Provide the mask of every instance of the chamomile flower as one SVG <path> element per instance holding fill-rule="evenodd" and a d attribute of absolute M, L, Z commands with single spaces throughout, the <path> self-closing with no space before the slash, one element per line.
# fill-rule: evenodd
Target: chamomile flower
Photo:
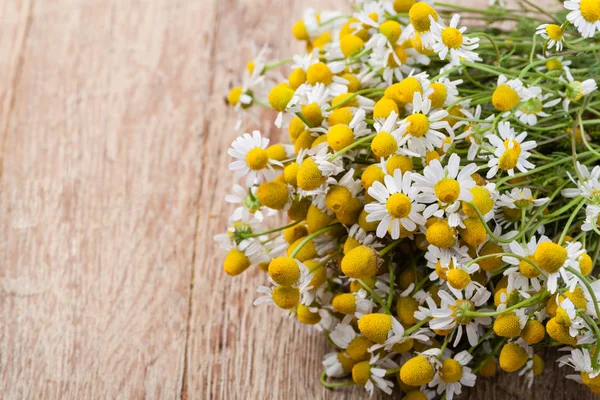
<path fill-rule="evenodd" d="M 423 99 L 421 92 L 414 92 L 412 114 L 406 117 L 400 124 L 399 131 L 402 136 L 399 145 L 402 146 L 406 145 L 408 150 L 424 157 L 429 151 L 442 147 L 443 143 L 447 136 L 440 131 L 443 129 L 453 138 L 454 133 L 448 122 L 443 119 L 448 116 L 448 112 L 442 109 L 432 111 L 430 98 Z"/>
<path fill-rule="evenodd" d="M 496 203 L 498 206 L 512 208 L 510 209 L 519 208 L 539 207 L 547 203 L 550 199 L 545 197 L 539 198 L 534 198 L 533 194 L 530 188 L 513 188 L 510 192 L 502 194 L 498 199 Z"/>
<path fill-rule="evenodd" d="M 569 334 L 572 337 L 576 337 L 579 335 L 579 331 L 585 327 L 588 327 L 584 324 L 584 320 L 581 317 L 577 315 L 576 308 L 572 301 L 568 298 L 561 301 L 557 310 L 556 315 L 556 319 L 557 323 L 568 328 Z"/>
<path fill-rule="evenodd" d="M 570 273 L 566 271 L 566 266 L 578 266 L 577 260 L 582 253 L 581 248 L 581 244 L 574 242 L 570 242 L 566 248 L 560 245 L 550 241 L 541 241 L 537 246 L 534 255 L 534 260 L 540 268 L 548 274 L 547 279 L 547 287 L 549 292 L 553 294 L 557 291 L 558 285 L 558 279 L 561 278 L 566 282 L 570 282 Z"/>
<path fill-rule="evenodd" d="M 478 170 L 477 164 L 472 163 L 460 169 L 460 157 L 456 154 L 452 154 L 449 159 L 447 165 L 443 168 L 439 160 L 433 160 L 424 168 L 423 175 L 417 173 L 412 177 L 415 182 L 414 186 L 421 191 L 421 200 L 425 203 L 432 203 L 424 211 L 423 215 L 426 219 L 432 216 L 442 218 L 445 213 L 448 217 L 449 226 L 454 227 L 459 225 L 459 216 L 456 212 L 460 209 L 461 201 L 469 202 L 473 199 L 473 195 L 470 190 L 476 185 L 471 176 Z"/>
<path fill-rule="evenodd" d="M 251 186 L 255 184 L 264 182 L 265 180 L 270 181 L 275 178 L 275 173 L 274 166 L 282 167 L 281 162 L 270 158 L 266 149 L 269 143 L 269 139 L 262 137 L 259 131 L 253 131 L 252 135 L 245 133 L 234 141 L 229 149 L 228 154 L 237 160 L 229 165 L 230 170 L 234 171 L 238 177 L 246 176 L 246 182 L 247 186 Z"/>
<path fill-rule="evenodd" d="M 489 134 L 487 138 L 491 145 L 495 147 L 494 155 L 490 157 L 488 164 L 489 170 L 486 177 L 489 179 L 495 176 L 499 170 L 506 171 L 508 175 L 513 176 L 515 168 L 522 172 L 524 172 L 535 167 L 528 159 L 531 153 L 528 151 L 536 148 L 536 141 L 523 142 L 527 136 L 526 132 L 517 135 L 514 131 L 509 122 L 500 122 L 498 125 L 498 135 Z"/>
<path fill-rule="evenodd" d="M 538 293 L 541 289 L 540 277 L 543 279 L 542 271 L 540 271 L 535 263 L 534 256 L 538 243 L 537 239 L 534 235 L 526 245 L 522 245 L 515 241 L 509 243 L 509 251 L 521 257 L 503 256 L 501 260 L 513 266 L 506 269 L 503 274 L 508 277 L 508 281 L 507 292 L 510 293 L 514 290 L 528 291 L 532 289 Z M 543 236 L 539 239 L 539 243 L 551 241 L 547 237 Z M 533 264 L 529 262 L 525 260 L 531 260 Z"/>
<path fill-rule="evenodd" d="M 469 123 L 467 122 L 457 124 L 454 128 L 457 128 L 461 125 L 465 125 L 464 131 L 455 137 L 456 142 L 464 140 L 470 144 L 467 156 L 467 159 L 471 161 L 478 157 L 481 146 L 484 144 L 485 134 L 490 128 L 492 124 L 494 116 L 492 115 L 488 116 L 484 122 L 481 121 L 482 108 L 478 104 L 473 111 L 467 108 L 462 108 L 461 113 L 466 117 L 473 121 Z"/>
<path fill-rule="evenodd" d="M 410 22 L 410 23 L 402 33 L 399 41 L 403 42 L 417 35 L 419 37 L 423 47 L 427 49 L 431 49 L 435 41 L 434 36 L 431 31 L 432 20 L 434 23 L 439 20 L 439 16 L 436 10 L 426 2 L 422 1 L 413 4 L 408 13 Z"/>
<path fill-rule="evenodd" d="M 567 20 L 573 24 L 584 38 L 590 38 L 594 36 L 597 30 L 600 30 L 600 4 L 594 0 L 568 0 L 564 2 L 564 6 L 566 9 L 571 11 L 567 16 Z"/>
<path fill-rule="evenodd" d="M 594 231 L 600 235 L 600 206 L 596 205 L 588 205 L 586 209 L 586 218 L 584 222 L 581 227 L 582 231 Z"/>
<path fill-rule="evenodd" d="M 379 355 L 374 355 L 367 361 L 362 361 L 355 364 L 352 370 L 352 378 L 355 384 L 364 386 L 367 392 L 372 396 L 376 387 L 380 389 L 384 392 L 389 395 L 392 393 L 393 383 L 388 380 L 384 379 L 386 375 L 386 368 L 393 368 L 396 364 L 387 360 L 383 360 L 379 361 Z"/>
<path fill-rule="evenodd" d="M 476 381 L 476 375 L 473 374 L 468 364 L 472 361 L 473 357 L 468 351 L 463 350 L 451 358 L 442 358 L 442 362 L 433 380 L 427 385 L 430 387 L 437 387 L 437 393 L 441 394 L 445 392 L 447 400 L 452 400 L 454 396 L 462 394 L 462 386 L 473 387 Z"/>
<path fill-rule="evenodd" d="M 582 180 L 576 180 L 569 172 L 568 175 L 571 181 L 577 185 L 577 188 L 569 188 L 562 190 L 561 194 L 566 197 L 571 198 L 581 196 L 595 203 L 600 203 L 600 166 L 595 166 L 591 171 L 583 164 L 577 161 L 576 165 L 578 173 Z"/>
<path fill-rule="evenodd" d="M 547 49 L 551 50 L 554 46 L 559 53 L 563 48 L 564 32 L 560 25 L 553 24 L 540 24 L 536 29 L 536 34 L 540 35 L 543 39 L 547 40 Z"/>
<path fill-rule="evenodd" d="M 534 88 L 538 90 L 530 89 L 530 92 L 535 94 L 521 104 L 515 114 L 518 119 L 524 124 L 532 126 L 537 125 L 538 117 L 547 117 L 551 116 L 543 110 L 545 109 L 552 108 L 562 101 L 559 98 L 548 100 L 553 94 L 548 94 L 542 95 L 540 88 Z"/>
<path fill-rule="evenodd" d="M 401 232 L 401 228 L 408 232 L 412 232 L 416 230 L 418 225 L 422 225 L 427 221 L 421 214 L 426 206 L 416 201 L 418 190 L 412 184 L 412 174 L 409 172 L 403 173 L 398 169 L 394 171 L 394 175 L 385 175 L 384 179 L 385 185 L 377 181 L 368 190 L 368 194 L 373 197 L 376 201 L 366 205 L 365 210 L 368 214 L 366 218 L 367 222 L 371 222 L 380 221 L 376 233 L 378 237 L 382 238 L 390 231 L 392 239 L 399 239 Z"/>
<path fill-rule="evenodd" d="M 597 90 L 598 86 L 594 79 L 587 79 L 582 82 L 574 79 L 569 69 L 565 69 L 566 80 L 561 75 L 560 79 L 566 86 L 565 91 L 558 94 L 565 97 L 562 104 L 565 111 L 568 112 L 569 108 L 571 102 L 576 102 L 582 99 L 582 97 L 588 95 Z M 581 0 L 584 1 L 592 1 L 590 0 Z"/>
<path fill-rule="evenodd" d="M 430 15 L 431 23 L 431 30 L 435 43 L 432 49 L 437 53 L 441 60 L 445 60 L 449 58 L 450 63 L 455 66 L 460 65 L 461 61 L 475 61 L 480 60 L 479 56 L 474 51 L 479 45 L 479 38 L 471 38 L 464 36 L 467 27 L 457 28 L 461 18 L 458 14 L 454 14 L 448 27 L 444 26 L 438 22 L 434 21 Z"/>
<path fill-rule="evenodd" d="M 431 329 L 444 331 L 451 330 L 454 337 L 454 346 L 456 347 L 462 338 L 463 329 L 466 334 L 469 342 L 472 346 L 477 344 L 481 331 L 481 326 L 490 326 L 492 319 L 486 316 L 482 317 L 480 316 L 474 317 L 465 315 L 465 312 L 474 311 L 485 304 L 491 295 L 491 294 L 485 287 L 481 287 L 472 292 L 452 292 L 454 296 L 443 290 L 439 290 L 438 294 L 441 300 L 441 306 L 438 308 L 433 302 L 428 300 L 429 312 L 425 309 L 420 308 L 421 312 L 420 316 L 429 316 L 434 318 L 428 323 Z"/>
<path fill-rule="evenodd" d="M 497 86 L 492 95 L 492 105 L 505 116 L 509 114 L 509 111 L 516 107 L 520 102 L 528 98 L 528 94 L 522 82 L 518 79 L 513 79 L 509 80 L 505 75 L 500 75 L 497 82 Z"/>

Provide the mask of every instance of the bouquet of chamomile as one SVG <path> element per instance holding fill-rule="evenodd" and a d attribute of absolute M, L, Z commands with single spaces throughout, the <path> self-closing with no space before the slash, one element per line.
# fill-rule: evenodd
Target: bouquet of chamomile
<path fill-rule="evenodd" d="M 568 369 L 568 376 L 600 395 L 600 282 L 594 273 L 600 251 L 600 97 L 595 79 L 600 74 L 600 0 L 559 0 L 554 14 L 534 0 L 522 0 L 511 8 L 497 1 L 486 10 L 415 0 L 357 0 L 348 10 L 318 13 L 310 9 L 292 26 L 290 37 L 305 43 L 306 51 L 285 59 L 271 59 L 265 47 L 247 64 L 241 84 L 226 96 L 240 123 L 252 124 L 261 106 L 278 112 L 274 124 L 290 138 L 283 143 L 272 143 L 257 130 L 240 135 L 229 147 L 230 169 L 242 179 L 225 201 L 236 204 L 226 233 L 214 237 L 225 252 L 224 272 L 235 277 L 254 265 L 264 271 L 264 286 L 258 287 L 255 304 L 279 309 L 293 323 L 305 324 L 326 336 L 332 351 L 324 356 L 321 383 L 328 388 L 362 385 L 368 393 L 401 391 L 407 399 L 452 398 L 499 369 L 516 373 L 530 384 L 545 366 L 538 353 L 545 347 L 558 347 L 558 363 Z"/>

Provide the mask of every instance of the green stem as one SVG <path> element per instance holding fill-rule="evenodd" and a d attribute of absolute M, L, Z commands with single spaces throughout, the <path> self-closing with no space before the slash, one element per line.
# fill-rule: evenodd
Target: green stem
<path fill-rule="evenodd" d="M 244 239 L 266 235 L 286 229 L 294 226 L 303 221 L 301 220 L 297 221 L 295 221 L 289 224 L 276 228 L 258 233 L 254 233 L 245 235 L 241 235 Z"/>
<path fill-rule="evenodd" d="M 318 236 L 324 233 L 325 233 L 339 225 L 341 224 L 337 223 L 325 227 L 305 237 L 293 251 L 290 255 L 290 258 L 295 258 L 296 256 L 299 252 L 309 241 Z"/>
<path fill-rule="evenodd" d="M 331 156 L 329 157 L 328 161 L 332 162 L 334 160 L 338 157 L 358 146 L 373 139 L 376 135 L 377 134 L 371 134 L 373 135 L 369 135 L 357 140 L 348 146 L 338 151 Z"/>
<path fill-rule="evenodd" d="M 323 372 L 320 377 L 320 381 L 323 386 L 329 389 L 333 389 L 346 386 L 351 386 L 356 384 L 352 381 L 344 381 L 340 382 L 332 383 L 326 381 L 327 376 L 326 371 L 323 371 Z"/>

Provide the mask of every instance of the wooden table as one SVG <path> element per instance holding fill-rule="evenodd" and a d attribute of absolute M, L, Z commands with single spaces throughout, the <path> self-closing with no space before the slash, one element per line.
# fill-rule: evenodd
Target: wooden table
<path fill-rule="evenodd" d="M 0 306 L 1 314 L 0 343 L 1 398 L 10 399 L 182 398 L 233 399 L 359 398 L 363 391 L 330 392 L 319 386 L 320 362 L 327 348 L 322 337 L 284 319 L 281 313 L 267 307 L 252 307 L 256 287 L 265 277 L 256 269 L 234 279 L 225 276 L 221 266 L 223 254 L 217 251 L 211 237 L 224 229 L 231 208 L 222 199 L 232 185 L 227 148 L 237 133 L 233 129 L 235 117 L 223 101 L 229 88 L 240 81 L 242 69 L 251 54 L 251 43 L 268 43 L 278 56 L 288 50 L 289 28 L 307 6 L 338 8 L 347 1 L 235 0 L 4 0 L 0 2 L 0 122 L 2 169 L 0 184 Z M 587 391 L 563 379 L 564 373 L 549 362 L 550 368 L 529 393 L 515 377 L 481 383 L 469 398 L 506 399 L 555 399 L 592 398 Z M 280 134 L 268 120 L 259 128 L 276 141 Z"/>

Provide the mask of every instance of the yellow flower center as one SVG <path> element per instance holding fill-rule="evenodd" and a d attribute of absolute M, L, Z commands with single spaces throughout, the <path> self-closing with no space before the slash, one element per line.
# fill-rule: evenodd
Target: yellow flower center
<path fill-rule="evenodd" d="M 247 256 L 241 251 L 236 249 L 231 249 L 227 255 L 224 262 L 224 269 L 226 273 L 232 276 L 238 275 L 246 270 L 250 266 L 250 262 Z"/>
<path fill-rule="evenodd" d="M 531 279 L 537 277 L 540 273 L 540 271 L 531 264 L 529 262 L 522 260 L 520 260 L 519 265 L 519 272 L 524 276 Z M 533 257 L 528 257 L 526 258 L 530 259 Z"/>
<path fill-rule="evenodd" d="M 401 381 L 410 386 L 419 386 L 427 384 L 433 380 L 435 371 L 433 367 L 426 357 L 421 355 L 417 355 L 409 360 L 401 367 L 400 374 Z"/>
<path fill-rule="evenodd" d="M 370 365 L 368 361 L 363 361 L 356 364 L 352 369 L 352 378 L 355 383 L 363 386 L 367 383 L 370 378 Z"/>
<path fill-rule="evenodd" d="M 325 182 L 326 178 L 322 174 L 317 164 L 310 158 L 304 160 L 300 166 L 298 171 L 297 180 L 298 186 L 304 190 L 313 190 L 317 188 Z"/>
<path fill-rule="evenodd" d="M 393 173 L 397 168 L 403 173 L 413 170 L 413 163 L 410 157 L 399 155 L 393 155 L 387 160 L 386 166 L 388 173 L 393 175 Z"/>
<path fill-rule="evenodd" d="M 376 165 L 369 165 L 363 172 L 361 176 L 361 184 L 365 190 L 372 186 L 375 181 L 383 182 L 385 175 L 381 168 Z"/>
<path fill-rule="evenodd" d="M 365 246 L 358 246 L 346 254 L 341 261 L 341 269 L 346 275 L 352 278 L 360 278 L 373 276 L 377 271 L 377 255 L 376 251 L 369 247 Z"/>
<path fill-rule="evenodd" d="M 515 168 L 518 162 L 519 157 L 521 152 L 521 148 L 518 142 L 511 139 L 507 139 L 504 143 L 505 151 L 503 155 L 499 159 L 498 165 L 500 169 L 507 171 Z"/>
<path fill-rule="evenodd" d="M 301 85 L 306 82 L 306 72 L 301 68 L 297 68 L 291 72 L 288 77 L 288 81 L 290 85 L 293 89 L 296 89 Z"/>
<path fill-rule="evenodd" d="M 452 49 L 456 49 L 460 48 L 463 42 L 463 36 L 461 32 L 456 28 L 448 27 L 443 30 L 441 34 L 442 40 L 444 44 L 448 47 Z"/>
<path fill-rule="evenodd" d="M 401 82 L 394 84 L 386 89 L 384 93 L 384 96 L 393 100 L 399 105 L 412 103 L 415 92 L 423 93 L 423 89 L 421 84 L 418 79 L 413 77 L 409 77 L 402 80 Z"/>
<path fill-rule="evenodd" d="M 386 207 L 390 215 L 395 218 L 406 218 L 409 214 L 411 210 L 411 202 L 409 198 L 405 194 L 399 193 L 395 193 L 388 198 L 386 202 Z"/>
<path fill-rule="evenodd" d="M 600 2 L 597 0 L 581 0 L 580 6 L 580 10 L 583 17 L 587 22 L 593 23 L 600 20 Z"/>
<path fill-rule="evenodd" d="M 240 98 L 242 94 L 242 88 L 240 87 L 234 87 L 229 93 L 227 97 L 228 102 L 233 106 L 237 105 L 239 102 Z"/>
<path fill-rule="evenodd" d="M 393 111 L 398 115 L 399 113 L 399 109 L 396 103 L 392 100 L 384 97 L 375 103 L 373 113 L 373 118 L 387 118 Z"/>
<path fill-rule="evenodd" d="M 340 294 L 333 298 L 332 303 L 333 308 L 338 312 L 342 313 L 347 315 L 354 314 L 356 310 L 356 299 L 353 294 L 349 293 Z"/>
<path fill-rule="evenodd" d="M 436 22 L 438 19 L 438 15 L 434 8 L 424 2 L 418 2 L 411 7 L 409 11 L 409 18 L 411 23 L 417 32 L 421 33 L 430 31 L 431 22 L 429 18 L 431 15 Z"/>
<path fill-rule="evenodd" d="M 295 284 L 300 277 L 300 270 L 296 260 L 288 257 L 276 257 L 269 263 L 268 272 L 270 277 L 278 284 L 282 286 L 291 286 Z"/>
<path fill-rule="evenodd" d="M 393 5 L 394 9 L 397 13 L 407 13 L 415 3 L 417 1 L 415 0 L 395 0 Z"/>
<path fill-rule="evenodd" d="M 569 331 L 569 327 L 560 324 L 556 317 L 549 320 L 546 325 L 546 330 L 549 336 L 553 339 L 563 344 L 574 346 L 577 342 L 577 338 L 571 337 Z"/>
<path fill-rule="evenodd" d="M 419 113 L 415 114 L 412 114 L 405 119 L 409 122 L 409 126 L 407 127 L 406 134 L 409 134 L 415 137 L 421 137 L 426 134 L 429 129 L 429 122 L 427 117 L 424 114 Z"/>
<path fill-rule="evenodd" d="M 521 332 L 520 323 L 519 317 L 512 311 L 499 315 L 494 322 L 493 329 L 495 333 L 499 336 L 504 337 L 514 337 L 519 336 Z"/>
<path fill-rule="evenodd" d="M 582 274 L 586 276 L 590 274 L 593 268 L 593 263 L 591 258 L 587 253 L 583 253 L 578 259 L 579 266 Z"/>
<path fill-rule="evenodd" d="M 343 36 L 340 40 L 340 48 L 344 56 L 348 57 L 356 53 L 361 50 L 364 46 L 364 41 L 359 37 L 355 35 L 350 34 Z"/>
<path fill-rule="evenodd" d="M 393 135 L 387 132 L 379 132 L 373 139 L 371 143 L 371 149 L 377 158 L 386 158 L 395 153 L 398 149 L 398 145 L 396 140 Z"/>
<path fill-rule="evenodd" d="M 440 248 L 448 248 L 453 246 L 455 242 L 455 230 L 451 227 L 450 227 L 446 221 L 437 221 L 428 228 L 426 232 L 426 238 L 428 242 Z"/>
<path fill-rule="evenodd" d="M 557 323 L 564 326 L 569 327 L 572 325 L 572 322 L 566 311 L 563 307 L 558 307 L 557 309 L 555 318 Z"/>
<path fill-rule="evenodd" d="M 308 306 L 303 305 L 299 304 L 297 308 L 297 317 L 300 322 L 307 325 L 314 325 L 320 321 L 321 317 L 317 312 L 311 312 Z"/>
<path fill-rule="evenodd" d="M 540 268 L 550 273 L 555 273 L 562 267 L 567 258 L 567 251 L 561 246 L 552 242 L 543 242 L 538 245 L 534 257 Z"/>
<path fill-rule="evenodd" d="M 332 82 L 333 78 L 333 74 L 329 68 L 325 63 L 320 62 L 310 66 L 307 70 L 307 80 L 309 84 L 314 86 L 318 83 L 323 83 L 324 85 L 328 85 Z"/>
<path fill-rule="evenodd" d="M 485 228 L 481 220 L 477 217 L 471 217 L 464 220 L 465 228 L 460 231 L 461 237 L 469 246 L 476 247 L 484 243 L 487 237 L 487 233 Z"/>
<path fill-rule="evenodd" d="M 397 21 L 389 20 L 381 24 L 379 28 L 379 32 L 383 34 L 387 38 L 391 44 L 395 44 L 399 38 L 402 30 L 401 25 Z"/>
<path fill-rule="evenodd" d="M 519 345 L 515 343 L 506 343 L 503 347 L 500 353 L 499 360 L 500 367 L 507 372 L 514 372 L 520 369 L 526 363 L 528 359 L 528 355 L 525 349 L 524 349 Z"/>
<path fill-rule="evenodd" d="M 354 140 L 354 136 L 353 132 L 348 125 L 342 124 L 338 124 L 331 127 L 328 132 L 327 137 L 327 141 L 329 145 L 333 150 L 337 151 L 342 149 L 352 144 Z"/>
<path fill-rule="evenodd" d="M 457 361 L 453 359 L 447 359 L 442 362 L 442 366 L 440 372 L 441 377 L 444 382 L 449 383 L 453 383 L 457 382 L 461 379 L 463 371 L 462 365 Z"/>
<path fill-rule="evenodd" d="M 300 297 L 299 289 L 288 286 L 279 286 L 274 289 L 272 296 L 273 300 L 277 306 L 283 309 L 290 309 L 298 305 Z"/>
<path fill-rule="evenodd" d="M 454 268 L 454 264 L 453 261 L 450 262 L 448 267 L 447 268 L 442 266 L 441 262 L 438 259 L 435 266 L 435 270 L 439 278 L 443 280 L 447 280 L 447 274 L 449 270 Z"/>
<path fill-rule="evenodd" d="M 445 84 L 441 83 L 434 83 L 429 86 L 433 89 L 433 93 L 429 97 L 433 108 L 442 108 L 446 100 L 447 96 L 447 88 Z"/>
<path fill-rule="evenodd" d="M 572 292 L 570 291 L 564 292 L 565 296 L 572 301 L 576 308 L 586 310 L 587 308 L 587 301 L 586 296 L 583 291 L 580 287 L 576 287 Z"/>
<path fill-rule="evenodd" d="M 507 84 L 500 84 L 495 90 L 492 96 L 492 103 L 496 109 L 503 112 L 508 111 L 515 107 L 520 102 L 520 98 L 517 92 Z"/>
<path fill-rule="evenodd" d="M 470 191 L 473 196 L 472 202 L 483 215 L 487 214 L 494 207 L 494 202 L 489 191 L 485 188 L 481 186 L 474 186 Z M 473 217 L 477 216 L 476 211 L 469 205 L 463 202 L 462 208 L 463 212 L 468 216 Z"/>
<path fill-rule="evenodd" d="M 393 48 L 394 54 L 390 53 L 388 57 L 388 66 L 392 68 L 396 68 L 400 66 L 405 64 L 408 58 L 407 54 L 402 46 L 394 45 Z M 397 64 L 399 60 L 400 64 Z"/>
<path fill-rule="evenodd" d="M 534 319 L 532 320 L 528 320 L 524 328 L 521 332 L 520 337 L 524 340 L 529 344 L 535 344 L 540 342 L 544 338 L 545 334 L 545 330 L 544 325 L 539 321 Z"/>
<path fill-rule="evenodd" d="M 563 32 L 560 26 L 559 26 L 555 24 L 550 24 L 546 27 L 546 31 L 547 33 L 549 38 L 556 41 L 561 41 L 563 37 Z"/>
<path fill-rule="evenodd" d="M 382 344 L 387 340 L 388 333 L 392 328 L 392 319 L 391 315 L 376 313 L 368 314 L 359 319 L 358 324 L 359 329 L 362 334 L 375 343 Z"/>
<path fill-rule="evenodd" d="M 305 25 L 303 20 L 299 20 L 293 25 L 292 29 L 292 33 L 297 40 L 308 40 L 309 36 Z"/>
<path fill-rule="evenodd" d="M 312 103 L 307 105 L 302 106 L 302 113 L 306 118 L 310 124 L 314 127 L 321 125 L 324 118 L 321 111 L 320 106 L 316 103 Z"/>
<path fill-rule="evenodd" d="M 555 58 L 550 60 L 546 63 L 546 68 L 550 71 L 561 71 L 563 68 L 563 66 L 560 60 Z"/>
<path fill-rule="evenodd" d="M 259 148 L 254 148 L 248 152 L 246 156 L 246 161 L 249 168 L 253 170 L 262 170 L 267 166 L 268 162 L 268 155 L 265 149 Z"/>
<path fill-rule="evenodd" d="M 435 193 L 439 200 L 445 203 L 454 203 L 458 198 L 460 194 L 460 186 L 458 182 L 454 179 L 450 178 L 444 178 L 437 183 L 434 187 Z"/>
<path fill-rule="evenodd" d="M 275 110 L 279 112 L 283 112 L 294 95 L 295 91 L 285 84 L 281 84 L 276 86 L 270 91 L 268 96 L 268 100 L 270 104 Z"/>
<path fill-rule="evenodd" d="M 458 290 L 461 290 L 467 287 L 467 286 L 471 281 L 470 275 L 466 271 L 456 268 L 452 268 L 447 273 L 447 279 L 449 284 L 454 288 Z"/>
<path fill-rule="evenodd" d="M 287 185 L 281 182 L 277 181 L 271 182 L 266 182 L 260 185 L 257 191 L 257 197 L 262 205 L 277 210 L 283 209 L 289 200 L 289 195 Z"/>
<path fill-rule="evenodd" d="M 327 193 L 326 198 L 326 205 L 329 210 L 333 212 L 339 212 L 344 210 L 349 203 L 352 197 L 351 192 L 346 187 L 339 185 L 331 186 Z"/>
<path fill-rule="evenodd" d="M 416 317 L 414 316 L 414 312 L 418 310 L 419 305 L 417 301 L 410 297 L 401 297 L 396 304 L 396 309 L 398 317 L 401 323 L 407 325 L 414 325 L 417 321 Z"/>
<path fill-rule="evenodd" d="M 346 352 L 353 360 L 358 361 L 364 361 L 370 359 L 369 348 L 375 344 L 370 340 L 364 336 L 357 336 L 349 343 Z"/>

